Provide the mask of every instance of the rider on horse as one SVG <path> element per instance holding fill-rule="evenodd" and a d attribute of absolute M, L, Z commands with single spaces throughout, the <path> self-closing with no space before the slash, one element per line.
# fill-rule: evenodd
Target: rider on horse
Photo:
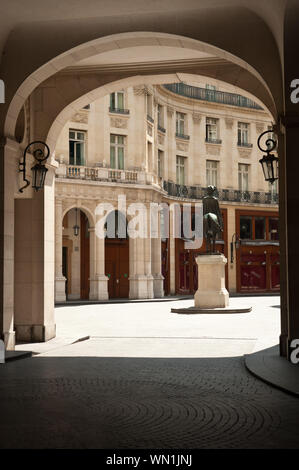
<path fill-rule="evenodd" d="M 208 186 L 207 191 L 207 195 L 203 199 L 203 223 L 204 237 L 207 243 L 207 252 L 215 253 L 215 242 L 217 234 L 223 231 L 223 223 L 222 216 L 220 211 L 218 199 L 214 195 L 216 188 L 215 186 Z M 213 242 L 213 247 L 211 242 L 211 241 Z"/>

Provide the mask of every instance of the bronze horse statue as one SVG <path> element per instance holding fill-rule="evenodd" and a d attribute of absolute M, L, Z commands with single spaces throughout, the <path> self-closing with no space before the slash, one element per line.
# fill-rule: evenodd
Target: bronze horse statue
<path fill-rule="evenodd" d="M 204 237 L 206 240 L 207 248 L 206 252 L 210 254 L 216 254 L 215 245 L 217 234 L 223 231 L 223 223 L 222 216 L 220 211 L 218 199 L 214 195 L 216 188 L 215 186 L 209 186 L 207 189 L 207 195 L 203 199 L 203 227 Z"/>

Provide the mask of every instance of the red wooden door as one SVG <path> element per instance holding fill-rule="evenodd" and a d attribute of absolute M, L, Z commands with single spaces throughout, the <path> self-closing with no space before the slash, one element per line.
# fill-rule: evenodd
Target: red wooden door
<path fill-rule="evenodd" d="M 105 271 L 108 278 L 108 288 L 109 298 L 128 298 L 129 294 L 129 240 L 125 240 L 121 241 L 117 240 L 106 240 L 105 245 Z"/>

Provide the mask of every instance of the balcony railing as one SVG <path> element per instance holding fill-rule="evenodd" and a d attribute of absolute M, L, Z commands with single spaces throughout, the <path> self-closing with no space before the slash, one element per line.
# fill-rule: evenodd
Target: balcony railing
<path fill-rule="evenodd" d="M 233 93 L 207 89 L 193 86 L 187 85 L 183 83 L 175 83 L 163 85 L 165 88 L 172 92 L 186 97 L 203 101 L 213 102 L 222 104 L 254 109 L 262 110 L 263 108 L 253 101 L 243 96 Z"/>
<path fill-rule="evenodd" d="M 148 113 L 147 116 L 147 120 L 152 123 L 154 123 L 154 119 L 152 117 L 152 115 L 151 117 Z"/>
<path fill-rule="evenodd" d="M 127 115 L 131 112 L 128 109 L 120 108 L 109 107 L 109 112 L 112 113 L 123 114 L 127 114 Z"/>
<path fill-rule="evenodd" d="M 239 141 L 238 140 L 237 145 L 241 147 L 252 148 L 253 146 L 253 144 L 252 143 L 248 143 Z"/>
<path fill-rule="evenodd" d="M 186 140 L 188 140 L 191 138 L 189 137 L 191 136 L 180 133 L 176 132 L 175 136 L 178 138 Z"/>
<path fill-rule="evenodd" d="M 218 144 L 222 144 L 222 140 L 220 139 L 206 138 L 205 141 L 207 143 Z"/>
<path fill-rule="evenodd" d="M 243 191 L 231 189 L 218 189 L 216 194 L 219 200 L 220 201 L 240 203 L 265 204 L 278 204 L 279 200 L 279 195 L 275 193 L 255 191 Z M 189 199 L 201 200 L 207 193 L 207 188 L 196 186 L 188 186 L 180 185 L 170 181 L 164 181 L 163 188 L 168 194 L 170 196 Z"/>
<path fill-rule="evenodd" d="M 56 171 L 56 178 L 64 178 L 78 180 L 86 180 L 104 182 L 109 182 L 154 185 L 159 186 L 161 189 L 163 183 L 161 178 L 156 175 L 140 170 L 123 170 L 104 167 L 95 167 L 79 166 L 60 164 L 58 169 Z"/>
<path fill-rule="evenodd" d="M 166 133 L 166 129 L 160 125 L 159 126 L 159 123 L 157 127 L 160 132 L 165 133 Z"/>

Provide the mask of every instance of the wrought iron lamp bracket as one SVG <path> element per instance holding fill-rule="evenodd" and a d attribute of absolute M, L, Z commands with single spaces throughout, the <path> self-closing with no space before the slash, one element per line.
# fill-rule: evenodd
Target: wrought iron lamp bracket
<path fill-rule="evenodd" d="M 28 187 L 30 185 L 30 181 L 26 178 L 26 155 L 30 147 L 37 144 L 42 145 L 46 150 L 46 154 L 43 149 L 39 147 L 32 152 L 34 159 L 40 164 L 46 160 L 47 160 L 50 154 L 50 150 L 47 144 L 41 141 L 36 141 L 29 143 L 26 147 L 23 154 L 23 159 L 19 164 L 19 172 L 24 174 L 23 175 L 23 180 L 26 184 L 20 188 L 19 192 L 23 193 L 24 189 Z"/>

